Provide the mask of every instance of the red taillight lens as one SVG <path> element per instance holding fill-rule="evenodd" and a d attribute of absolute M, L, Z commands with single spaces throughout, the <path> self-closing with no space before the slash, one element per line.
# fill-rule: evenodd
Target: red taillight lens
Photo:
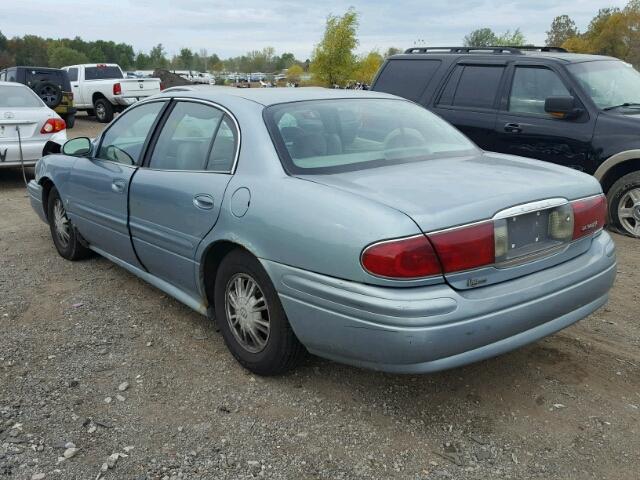
<path fill-rule="evenodd" d="M 66 124 L 64 120 L 57 118 L 59 119 L 48 119 L 43 126 L 40 132 L 42 134 L 46 134 L 55 133 L 66 129 Z"/>
<path fill-rule="evenodd" d="M 425 277 L 442 273 L 439 261 L 435 252 L 427 237 L 421 235 L 413 237 L 383 242 L 371 245 L 363 251 L 361 261 L 364 268 L 373 275 L 391 278 L 408 279 Z"/>
<path fill-rule="evenodd" d="M 444 272 L 449 273 L 477 268 L 495 263 L 494 222 L 488 222 L 428 235 L 441 262 Z"/>
<path fill-rule="evenodd" d="M 119 83 L 115 83 L 113 86 L 113 94 L 116 95 L 120 95 L 122 92 L 121 84 Z"/>
<path fill-rule="evenodd" d="M 573 241 L 591 234 L 601 229 L 605 226 L 607 215 L 607 203 L 605 195 L 596 196 L 571 202 L 574 215 L 574 220 Z"/>

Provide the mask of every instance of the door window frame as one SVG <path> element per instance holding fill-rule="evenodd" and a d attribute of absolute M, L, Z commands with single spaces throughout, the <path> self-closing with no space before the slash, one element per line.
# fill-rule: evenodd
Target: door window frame
<path fill-rule="evenodd" d="M 146 155 L 150 140 L 156 131 L 161 120 L 165 116 L 168 106 L 170 103 L 169 99 L 164 98 L 160 99 L 156 99 L 139 102 L 129 107 L 102 132 L 94 150 L 91 155 L 91 159 L 95 161 L 108 162 L 116 165 L 134 168 L 134 169 L 140 167 Z M 111 160 L 96 157 L 102 146 L 102 144 L 107 133 L 115 125 L 126 115 L 134 109 L 152 103 L 158 103 L 161 102 L 165 104 L 161 109 L 148 132 L 142 147 L 140 158 L 132 165 Z"/>
<path fill-rule="evenodd" d="M 589 122 L 590 116 L 589 111 L 583 100 L 564 71 L 549 63 L 531 60 L 521 60 L 512 62 L 508 66 L 506 72 L 506 78 L 500 99 L 498 111 L 502 115 L 549 120 L 564 122 L 571 121 L 579 123 Z M 556 74 L 566 89 L 576 100 L 576 107 L 582 109 L 583 113 L 578 117 L 572 120 L 568 120 L 559 118 L 555 118 L 547 114 L 542 114 L 527 112 L 515 112 L 509 110 L 509 105 L 516 69 L 517 67 L 526 68 L 544 68 L 551 71 Z"/>
<path fill-rule="evenodd" d="M 445 76 L 445 80 L 441 84 L 435 96 L 435 100 L 432 107 L 439 109 L 457 111 L 479 112 L 484 113 L 494 113 L 500 110 L 501 93 L 504 89 L 508 78 L 508 72 L 509 66 L 507 60 L 482 60 L 478 59 L 462 58 L 460 61 L 454 62 Z M 440 104 L 442 96 L 450 81 L 456 73 L 457 68 L 466 66 L 487 67 L 501 67 L 503 71 L 496 90 L 496 94 L 493 103 L 491 107 L 458 106 L 454 105 Z M 459 82 L 462 75 L 462 72 L 458 77 L 454 93 L 454 97 L 459 86 Z"/>
<path fill-rule="evenodd" d="M 148 140 L 143 149 L 142 161 L 140 166 L 148 170 L 171 172 L 180 172 L 201 173 L 234 175 L 236 171 L 239 158 L 241 143 L 241 132 L 239 124 L 236 118 L 229 109 L 213 101 L 184 97 L 171 97 L 170 106 L 165 109 L 161 116 L 160 122 L 154 126 L 154 130 L 152 135 Z M 221 124 L 226 116 L 230 118 L 234 126 L 237 138 L 234 154 L 233 162 L 229 170 L 206 170 L 210 158 L 207 158 L 207 164 L 203 170 L 160 169 L 154 168 L 150 166 L 151 157 L 156 146 L 160 135 L 171 113 L 178 102 L 185 102 L 202 104 L 220 110 L 223 114 L 221 119 L 212 138 L 208 155 L 210 157 L 215 140 Z"/>

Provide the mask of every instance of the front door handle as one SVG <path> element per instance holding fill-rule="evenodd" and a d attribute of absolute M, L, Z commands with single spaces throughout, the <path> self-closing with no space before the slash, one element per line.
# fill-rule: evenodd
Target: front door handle
<path fill-rule="evenodd" d="M 126 181 L 121 179 L 117 179 L 113 181 L 111 186 L 112 190 L 116 193 L 122 193 L 125 191 L 126 187 Z"/>
<path fill-rule="evenodd" d="M 520 124 L 516 123 L 506 123 L 504 126 L 504 131 L 508 133 L 521 133 L 522 131 L 522 127 Z"/>
<path fill-rule="evenodd" d="M 197 208 L 205 210 L 210 210 L 214 208 L 214 200 L 212 196 L 207 194 L 199 194 L 194 196 L 193 203 Z"/>

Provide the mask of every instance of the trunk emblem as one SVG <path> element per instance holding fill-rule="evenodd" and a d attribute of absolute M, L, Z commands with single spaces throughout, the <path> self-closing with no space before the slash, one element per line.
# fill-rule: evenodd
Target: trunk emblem
<path fill-rule="evenodd" d="M 4 118 L 7 119 L 13 119 L 15 115 L 13 112 L 8 111 L 4 113 Z"/>

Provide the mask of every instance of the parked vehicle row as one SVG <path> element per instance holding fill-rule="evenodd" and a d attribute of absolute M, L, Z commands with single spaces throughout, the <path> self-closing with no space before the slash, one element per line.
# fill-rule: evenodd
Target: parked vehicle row
<path fill-rule="evenodd" d="M 97 139 L 77 138 L 66 143 L 61 154 L 43 157 L 28 188 L 33 208 L 49 226 L 55 248 L 62 257 L 75 261 L 93 250 L 201 313 L 214 317 L 232 354 L 245 367 L 261 375 L 278 374 L 294 366 L 305 351 L 353 365 L 394 372 L 427 372 L 449 368 L 497 355 L 556 332 L 587 316 L 605 303 L 616 274 L 615 246 L 604 228 L 607 204 L 600 183 L 589 175 L 554 164 L 482 150 L 445 121 L 416 104 L 385 93 L 318 89 L 237 89 L 177 87 L 127 108 Z"/>
<path fill-rule="evenodd" d="M 28 87 L 14 81 L 10 82 L 0 81 L 0 169 L 10 167 L 18 167 L 22 164 L 21 156 L 25 166 L 33 166 L 44 155 L 51 151 L 59 151 L 61 145 L 67 141 L 65 121 L 57 113 L 50 109 L 38 95 Z"/>
<path fill-rule="evenodd" d="M 396 94 L 422 105 L 451 123 L 483 149 L 544 160 L 591 174 L 600 182 L 609 202 L 608 216 L 612 225 L 628 235 L 640 237 L 640 74 L 630 65 L 610 57 L 567 53 L 563 49 L 551 47 L 509 48 L 434 47 L 409 49 L 403 54 L 390 57 L 381 68 L 372 86 L 373 90 Z"/>

